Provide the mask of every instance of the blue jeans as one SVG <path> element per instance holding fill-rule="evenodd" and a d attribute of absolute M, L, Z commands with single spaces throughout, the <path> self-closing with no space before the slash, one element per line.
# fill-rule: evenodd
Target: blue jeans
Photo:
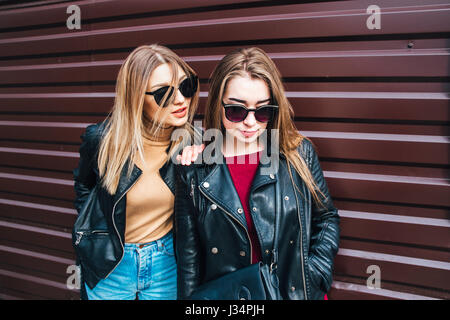
<path fill-rule="evenodd" d="M 124 246 L 124 255 L 121 261 L 114 270 L 107 278 L 103 279 L 91 290 L 85 283 L 86 293 L 89 300 L 135 300 L 137 295 L 139 300 L 175 300 L 177 297 L 177 268 L 174 253 L 172 232 L 170 232 L 160 239 L 155 241 L 143 244 L 136 244 L 126 243 Z"/>

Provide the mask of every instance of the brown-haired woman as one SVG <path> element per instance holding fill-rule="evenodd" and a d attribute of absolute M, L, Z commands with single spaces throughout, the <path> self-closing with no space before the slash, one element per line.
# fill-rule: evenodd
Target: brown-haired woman
<path fill-rule="evenodd" d="M 338 249 L 339 237 L 339 217 L 333 204 L 314 148 L 310 140 L 299 133 L 292 120 L 292 108 L 285 94 L 280 74 L 274 63 L 262 49 L 249 48 L 236 51 L 225 56 L 212 73 L 204 123 L 205 134 L 211 129 L 219 130 L 225 136 L 208 144 L 205 148 L 203 164 L 180 166 L 181 182 L 176 188 L 175 213 L 177 235 L 178 291 L 179 298 L 188 298 L 199 286 L 224 275 L 255 263 L 272 264 L 274 256 L 273 252 L 275 215 L 279 215 L 280 221 L 278 227 L 277 270 L 281 299 L 323 299 L 331 285 L 333 261 Z M 208 162 L 206 151 L 210 148 L 222 154 L 214 163 Z M 262 156 L 270 150 L 278 151 L 279 157 L 270 156 L 270 161 L 262 162 Z M 185 155 L 190 153 L 184 151 L 182 163 L 190 163 Z M 269 175 L 269 167 L 278 168 Z M 265 133 L 268 140 L 260 139 Z"/>
<path fill-rule="evenodd" d="M 82 291 L 90 299 L 176 299 L 176 266 L 172 237 L 175 179 L 175 171 L 170 158 L 180 146 L 181 141 L 171 141 L 171 133 L 176 128 L 183 128 L 187 135 L 192 134 L 191 122 L 197 106 L 199 94 L 198 79 L 194 71 L 179 57 L 169 49 L 158 45 L 147 45 L 136 48 L 123 62 L 117 78 L 115 102 L 111 113 L 103 123 L 88 126 L 82 137 L 79 165 L 74 171 L 76 197 L 75 206 L 79 214 L 73 230 L 73 241 L 83 281 Z"/>

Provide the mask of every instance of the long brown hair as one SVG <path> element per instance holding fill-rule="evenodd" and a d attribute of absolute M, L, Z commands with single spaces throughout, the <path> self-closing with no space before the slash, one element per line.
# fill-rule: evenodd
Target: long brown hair
<path fill-rule="evenodd" d="M 210 78 L 210 87 L 206 106 L 205 119 L 204 124 L 206 129 L 222 129 L 222 99 L 229 80 L 238 76 L 249 76 L 252 78 L 262 79 L 267 83 L 273 100 L 279 106 L 277 115 L 271 123 L 271 128 L 266 129 L 277 129 L 279 134 L 279 142 L 280 152 L 284 154 L 289 164 L 291 164 L 303 180 L 318 204 L 323 204 L 319 198 L 318 192 L 323 195 L 317 186 L 307 165 L 302 157 L 298 153 L 297 148 L 302 142 L 302 140 L 308 138 L 300 134 L 294 124 L 293 119 L 294 112 L 291 105 L 286 97 L 280 73 L 275 64 L 265 52 L 259 48 L 254 47 L 250 48 L 240 49 L 226 55 L 219 63 L 214 70 Z M 295 187 L 299 190 L 298 186 Z"/>
<path fill-rule="evenodd" d="M 171 85 L 176 87 L 178 82 L 178 65 L 185 72 L 188 77 L 195 74 L 194 70 L 176 54 L 164 46 L 154 44 L 141 46 L 132 51 L 122 64 L 117 78 L 115 102 L 109 117 L 105 120 L 106 128 L 101 141 L 98 158 L 99 173 L 102 178 L 102 185 L 113 195 L 116 191 L 122 170 L 128 160 L 128 174 L 131 174 L 133 166 L 133 159 L 139 155 L 143 161 L 143 133 L 157 135 L 162 126 L 161 123 L 153 122 L 147 118 L 143 108 L 144 104 L 145 93 L 150 75 L 159 65 L 167 63 L 171 68 L 173 75 Z M 192 135 L 193 131 L 191 123 L 197 108 L 199 96 L 199 88 L 196 93 L 191 99 L 187 121 L 182 130 Z M 183 138 L 172 143 L 168 155 L 169 159 Z"/>

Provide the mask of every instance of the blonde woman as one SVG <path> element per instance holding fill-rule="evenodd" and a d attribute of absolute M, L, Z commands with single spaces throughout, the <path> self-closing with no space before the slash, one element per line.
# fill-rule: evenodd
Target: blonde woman
<path fill-rule="evenodd" d="M 175 212 L 177 234 L 178 296 L 182 299 L 188 298 L 199 289 L 209 294 L 208 299 L 219 299 L 230 295 L 215 287 L 222 276 L 226 276 L 227 281 L 222 281 L 223 286 L 234 287 L 230 284 L 233 272 L 256 263 L 271 265 L 271 273 L 275 270 L 279 281 L 279 299 L 323 299 L 330 288 L 332 280 L 333 261 L 338 249 L 339 237 L 339 217 L 331 199 L 317 156 L 310 140 L 299 133 L 292 120 L 292 108 L 285 95 L 280 74 L 272 60 L 259 48 L 250 48 L 236 51 L 225 56 L 215 69 L 211 77 L 204 124 L 205 134 L 211 129 L 219 130 L 224 136 L 207 144 L 203 153 L 203 162 L 187 166 L 179 166 L 181 181 L 176 191 Z M 187 164 L 198 156 L 191 149 L 183 153 L 182 163 Z M 207 150 L 215 150 L 223 155 L 215 162 L 208 161 Z M 271 153 L 269 162 L 260 160 L 270 150 L 278 151 L 279 157 Z M 247 289 L 237 293 L 240 298 L 249 298 L 252 294 Z M 279 163 L 271 173 L 269 169 L 275 161 Z M 278 235 L 278 246 L 274 247 L 274 234 Z M 276 216 L 280 221 L 275 233 Z M 259 139 L 267 132 L 267 140 Z"/>
<path fill-rule="evenodd" d="M 127 57 L 120 69 L 117 81 L 115 102 L 110 116 L 101 123 L 89 126 L 83 135 L 78 168 L 74 170 L 75 189 L 76 193 L 75 206 L 79 214 L 73 230 L 73 243 L 81 269 L 83 283 L 82 292 L 85 299 L 177 299 L 176 266 L 172 235 L 175 182 L 175 171 L 170 157 L 180 146 L 180 141 L 171 141 L 171 134 L 175 128 L 183 128 L 187 134 L 193 133 L 190 123 L 196 110 L 199 94 L 198 79 L 194 71 L 172 51 L 160 45 L 146 45 L 137 48 Z"/>

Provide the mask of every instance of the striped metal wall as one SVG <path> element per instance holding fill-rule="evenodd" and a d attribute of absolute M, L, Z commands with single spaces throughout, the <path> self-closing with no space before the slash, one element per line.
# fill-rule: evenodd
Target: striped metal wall
<path fill-rule="evenodd" d="M 0 1 L 0 299 L 78 299 L 79 291 L 67 289 L 67 268 L 74 263 L 70 231 L 76 215 L 72 202 L 74 197 L 72 171 L 77 163 L 81 133 L 88 124 L 102 120 L 112 107 L 115 80 L 121 61 L 138 45 L 155 42 L 170 46 L 200 73 L 202 97 L 199 118 L 203 110 L 208 87 L 207 79 L 216 63 L 224 54 L 237 47 L 258 46 L 267 51 L 281 70 L 289 99 L 294 106 L 297 128 L 316 143 L 328 184 L 341 216 L 341 248 L 338 254 L 330 299 L 446 299 L 450 297 L 449 96 L 450 5 L 448 0 L 310 1 L 280 1 L 182 0 L 160 1 L 117 0 L 89 1 Z M 81 30 L 68 30 L 66 8 L 72 4 L 78 5 L 81 13 Z M 381 8 L 380 29 L 369 29 L 366 22 L 370 17 L 366 10 L 373 3 Z M 370 289 L 372 270 L 370 266 L 379 266 L 381 289 Z"/>

